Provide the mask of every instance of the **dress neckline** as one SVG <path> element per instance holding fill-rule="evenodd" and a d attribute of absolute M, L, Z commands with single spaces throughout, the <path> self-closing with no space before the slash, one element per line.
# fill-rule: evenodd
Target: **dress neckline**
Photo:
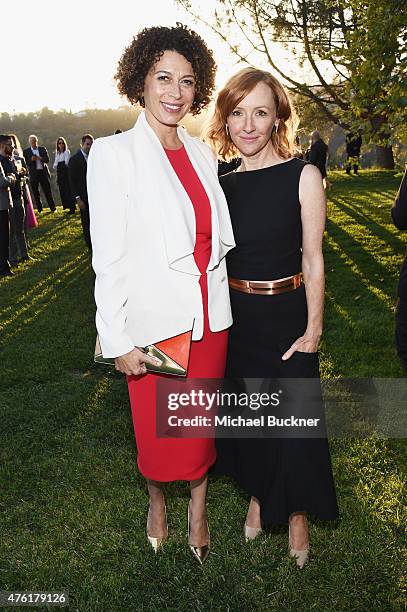
<path fill-rule="evenodd" d="M 238 170 L 238 169 L 232 171 L 233 173 L 237 175 L 242 174 L 240 175 L 247 174 L 252 174 L 253 172 L 257 172 L 266 170 L 288 164 L 298 158 L 294 157 L 293 157 L 292 158 L 283 162 L 281 162 L 260 168 L 251 170 L 239 171 Z"/>
<path fill-rule="evenodd" d="M 182 151 L 184 148 L 184 144 L 182 143 L 181 147 L 180 147 L 177 149 L 169 149 L 165 147 L 163 147 L 165 152 L 174 153 L 176 153 Z"/>

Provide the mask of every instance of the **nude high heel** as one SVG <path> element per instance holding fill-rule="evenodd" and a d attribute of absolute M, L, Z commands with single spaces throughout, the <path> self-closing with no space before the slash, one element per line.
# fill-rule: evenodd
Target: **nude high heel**
<path fill-rule="evenodd" d="M 248 526 L 246 522 L 245 521 L 244 528 L 244 534 L 246 543 L 255 539 L 263 531 L 262 528 L 252 527 Z"/>
<path fill-rule="evenodd" d="M 150 509 L 149 507 L 147 518 L 147 524 L 146 528 L 147 534 L 147 538 L 149 542 L 155 553 L 159 552 L 158 551 L 162 546 L 165 540 L 167 539 L 168 535 L 167 513 L 166 509 L 166 505 L 164 505 L 166 525 L 166 535 L 164 536 L 158 537 L 150 536 L 148 532 L 148 528 Z"/>
<path fill-rule="evenodd" d="M 189 544 L 190 549 L 192 553 L 199 563 L 203 565 L 209 554 L 210 548 L 210 534 L 209 529 L 208 522 L 206 521 L 208 532 L 208 544 L 200 547 L 197 547 Z M 188 539 L 190 535 L 190 501 L 188 507 Z"/>
<path fill-rule="evenodd" d="M 299 568 L 302 569 L 307 561 L 308 561 L 309 555 L 309 545 L 303 550 L 298 550 L 291 547 L 290 527 L 290 523 L 289 525 L 289 553 L 291 557 L 295 558 L 296 563 Z"/>
<path fill-rule="evenodd" d="M 259 534 L 263 531 L 261 527 L 252 527 L 248 526 L 247 521 L 247 516 L 245 521 L 243 530 L 246 543 L 255 539 L 256 539 Z M 249 506 L 248 513 L 250 509 L 250 505 L 251 505 L 254 498 L 252 496 Z"/>

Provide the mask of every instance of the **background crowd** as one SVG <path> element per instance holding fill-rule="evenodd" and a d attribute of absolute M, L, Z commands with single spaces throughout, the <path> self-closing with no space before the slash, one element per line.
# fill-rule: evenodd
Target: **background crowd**
<path fill-rule="evenodd" d="M 17 266 L 20 262 L 34 259 L 29 253 L 28 230 L 38 225 L 36 214 L 43 213 L 43 196 L 52 214 L 57 210 L 50 183 L 50 158 L 46 147 L 40 145 L 37 136 L 33 134 L 28 137 L 29 146 L 23 150 L 16 134 L 1 134 L 0 139 L 0 276 L 13 276 L 12 267 Z M 84 134 L 81 139 L 79 150 L 71 156 L 66 140 L 62 137 L 57 138 L 52 168 L 56 171 L 61 204 L 68 214 L 75 214 L 77 206 L 80 212 L 84 238 L 87 246 L 91 252 L 89 211 L 86 178 L 88 155 L 94 139 L 90 134 Z"/>

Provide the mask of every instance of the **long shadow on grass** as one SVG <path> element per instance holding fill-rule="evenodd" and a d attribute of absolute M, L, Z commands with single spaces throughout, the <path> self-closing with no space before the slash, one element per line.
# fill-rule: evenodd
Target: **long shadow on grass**
<path fill-rule="evenodd" d="M 56 300 L 60 300 L 64 293 L 68 291 L 73 286 L 77 284 L 79 279 L 89 272 L 88 262 L 81 260 L 64 266 L 51 276 L 45 278 L 42 282 L 35 286 L 35 293 L 38 295 L 31 295 L 25 296 L 24 304 L 15 310 L 10 306 L 5 309 L 5 314 L 11 317 L 1 325 L 2 331 L 1 344 L 3 345 L 9 342 L 15 336 L 22 331 L 27 332 L 27 326 L 32 324 L 38 317 L 46 315 L 47 311 Z"/>
<path fill-rule="evenodd" d="M 391 232 L 378 223 L 371 217 L 368 215 L 357 212 L 353 209 L 357 206 L 351 207 L 346 204 L 342 200 L 335 198 L 330 201 L 339 209 L 346 213 L 349 217 L 353 218 L 356 222 L 365 227 L 373 234 L 377 235 L 381 239 L 392 247 L 397 255 L 405 247 L 405 243 Z"/>
<path fill-rule="evenodd" d="M 64 226 L 68 228 L 72 226 L 72 221 L 76 224 L 75 220 L 67 219 L 58 216 L 59 218 L 49 217 L 45 219 L 40 217 L 38 226 L 29 230 L 28 235 L 29 241 L 32 246 L 37 246 L 39 241 L 45 240 L 51 236 L 55 233 L 61 233 L 61 231 Z"/>
<path fill-rule="evenodd" d="M 76 221 L 71 222 L 62 220 L 62 222 L 48 223 L 40 227 L 36 228 L 29 233 L 29 238 L 30 242 L 33 247 L 41 246 L 41 243 L 51 240 L 55 234 L 59 234 L 62 238 L 67 234 L 63 234 L 65 229 L 67 233 L 74 230 L 79 232 L 81 227 L 80 223 Z"/>
<path fill-rule="evenodd" d="M 85 245 L 81 231 L 80 226 L 76 227 L 72 227 L 65 233 L 61 233 L 61 228 L 54 231 L 52 227 L 41 239 L 33 244 L 33 252 L 37 249 L 41 252 L 41 259 L 49 258 L 48 263 L 52 265 L 55 256 L 57 256 L 59 250 L 62 248 L 69 250 L 76 255 L 84 255 L 89 253 L 89 252 Z"/>
<path fill-rule="evenodd" d="M 354 264 L 358 271 L 358 276 L 353 272 L 354 277 L 358 279 L 360 288 L 363 286 L 359 281 L 363 279 L 381 292 L 386 293 L 389 298 L 393 299 L 393 286 L 385 288 L 389 283 L 388 269 L 376 259 L 357 241 L 347 232 L 331 220 L 327 220 L 326 226 L 328 234 L 335 242 L 338 246 L 341 252 L 345 254 L 352 264 Z M 344 266 L 344 262 L 340 260 L 336 263 L 340 264 L 339 270 Z M 385 279 L 385 283 L 378 281 L 376 275 Z M 392 284 L 395 278 L 391 278 Z"/>
<path fill-rule="evenodd" d="M 332 232 L 333 224 L 329 224 L 334 245 L 329 242 L 325 241 L 324 246 L 325 264 L 327 272 L 327 288 L 332 294 L 337 302 L 346 310 L 353 310 L 358 319 L 363 319 L 363 312 L 368 313 L 372 310 L 377 314 L 380 310 L 383 315 L 389 315 L 390 310 L 388 304 L 377 296 L 361 279 L 365 279 L 374 287 L 385 293 L 383 283 L 377 280 L 377 275 L 385 275 L 387 270 L 364 250 L 360 249 L 360 245 L 351 239 L 346 232 L 338 231 L 337 225 Z M 396 297 L 390 290 L 386 292 L 391 301 L 395 301 Z M 341 256 L 342 252 L 346 254 L 349 261 L 345 261 Z M 351 265 L 355 265 L 356 271 L 352 269 Z M 337 239 L 339 234 L 342 239 Z M 360 300 L 359 304 L 355 303 Z M 353 242 L 353 246 L 349 247 Z"/>
<path fill-rule="evenodd" d="M 327 276 L 326 309 L 324 339 L 324 345 L 331 361 L 335 364 L 335 374 L 342 376 L 367 376 L 366 371 L 370 362 L 372 375 L 378 376 L 380 371 L 380 363 L 374 363 L 380 353 L 382 358 L 387 354 L 387 359 L 381 370 L 389 375 L 400 375 L 399 365 L 394 350 L 393 329 L 394 313 L 392 304 L 396 301 L 392 294 L 388 300 L 382 299 L 360 280 L 360 276 L 342 259 L 340 250 L 335 249 L 330 243 L 324 245 Z M 373 267 L 370 273 L 369 280 L 377 268 Z M 360 266 L 357 255 L 354 262 Z M 384 290 L 380 284 L 379 289 Z M 375 261 L 372 265 L 377 266 Z"/>
<path fill-rule="evenodd" d="M 30 300 L 35 300 L 38 295 L 45 289 L 50 290 L 54 284 L 57 285 L 65 274 L 69 274 L 71 269 L 87 262 L 84 258 L 72 249 L 68 249 L 62 245 L 55 253 L 56 259 L 51 268 L 47 260 L 42 260 L 35 264 L 28 264 L 26 269 L 18 273 L 13 279 L 13 283 L 8 287 L 10 296 L 9 294 L 8 306 L 4 305 L 1 312 L 2 318 L 6 318 L 9 313 L 13 312 L 17 309 L 19 304 L 23 304 Z M 26 284 L 27 277 L 35 283 Z"/>

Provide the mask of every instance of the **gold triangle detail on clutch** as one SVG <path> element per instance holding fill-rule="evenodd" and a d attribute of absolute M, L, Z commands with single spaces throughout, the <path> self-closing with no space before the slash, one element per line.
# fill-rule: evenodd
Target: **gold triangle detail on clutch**
<path fill-rule="evenodd" d="M 147 354 L 151 356 L 156 357 L 161 360 L 162 364 L 159 366 L 155 366 L 151 364 L 146 364 L 148 371 L 153 372 L 169 374 L 181 376 L 186 374 L 186 370 L 167 355 L 162 351 L 154 345 L 150 345 L 145 348 Z"/>

